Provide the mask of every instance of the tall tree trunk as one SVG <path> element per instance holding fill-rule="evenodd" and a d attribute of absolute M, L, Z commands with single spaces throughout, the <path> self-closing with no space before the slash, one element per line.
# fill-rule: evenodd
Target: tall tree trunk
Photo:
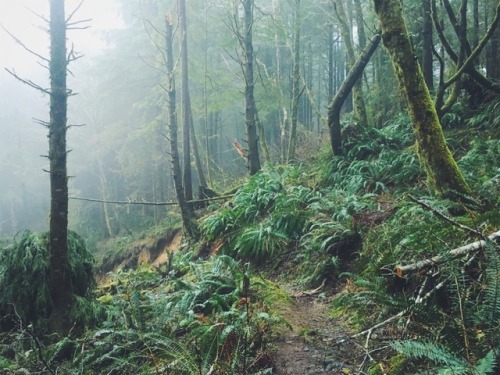
<path fill-rule="evenodd" d="M 489 46 L 487 54 L 487 60 L 486 65 L 488 79 L 489 78 L 496 81 L 496 82 L 500 81 L 500 64 L 498 63 L 500 56 L 500 27 L 496 27 L 496 29 L 493 34 L 489 43 Z M 497 11 L 499 5 L 494 5 L 494 1 L 490 11 Z"/>
<path fill-rule="evenodd" d="M 204 78 L 203 92 L 204 104 L 204 119 L 205 141 L 205 163 L 208 183 L 212 184 L 211 170 L 212 168 L 211 161 L 214 156 L 211 145 L 212 137 L 210 130 L 209 117 L 212 113 L 211 111 L 209 115 L 208 82 L 209 75 L 208 66 L 209 44 L 209 36 L 208 27 L 209 23 L 208 18 L 208 4 L 205 4 L 204 9 Z"/>
<path fill-rule="evenodd" d="M 298 112 L 300 92 L 300 33 L 301 26 L 300 15 L 300 0 L 295 0 L 294 34 L 293 51 L 292 49 L 293 57 L 292 89 L 291 108 L 291 124 L 289 142 L 287 160 L 288 162 L 292 162 L 295 158 L 296 145 L 297 141 L 297 134 Z"/>
<path fill-rule="evenodd" d="M 401 91 L 406 100 L 408 111 L 412 121 L 417 140 L 418 152 L 421 164 L 427 175 L 430 186 L 437 192 L 443 194 L 454 190 L 460 194 L 470 194 L 471 192 L 464 179 L 450 151 L 447 146 L 439 120 L 429 92 L 424 80 L 420 66 L 414 57 L 414 53 L 403 17 L 402 7 L 399 0 L 374 0 L 375 11 L 382 27 L 382 38 L 385 46 L 390 53 L 396 75 L 399 82 Z"/>
<path fill-rule="evenodd" d="M 473 0 L 473 17 L 472 38 L 472 47 L 474 48 L 478 45 L 479 41 L 479 0 Z"/>
<path fill-rule="evenodd" d="M 332 100 L 328 107 L 328 125 L 330 133 L 330 138 L 332 149 L 334 155 L 342 155 L 342 144 L 340 120 L 340 111 L 345 100 L 355 84 L 357 80 L 361 79 L 363 71 L 377 47 L 380 41 L 380 36 L 376 35 L 371 42 L 362 53 L 349 72 L 346 78 Z"/>
<path fill-rule="evenodd" d="M 360 0 L 354 0 L 354 5 L 356 22 L 358 33 L 358 39 L 359 47 L 360 49 L 364 49 L 366 45 L 366 39 L 367 41 L 364 25 L 363 13 L 362 9 L 361 2 Z"/>
<path fill-rule="evenodd" d="M 335 0 L 335 9 L 339 22 L 342 38 L 344 41 L 348 58 L 348 69 L 350 70 L 355 63 L 356 59 L 356 55 L 352 44 L 351 31 L 343 4 L 343 0 Z M 354 110 L 354 114 L 359 123 L 364 126 L 368 125 L 368 119 L 362 91 L 362 79 L 356 81 L 355 85 L 352 90 Z"/>
<path fill-rule="evenodd" d="M 181 35 L 181 87 L 183 136 L 183 182 L 184 194 L 187 201 L 193 200 L 192 176 L 191 161 L 191 131 L 191 106 L 188 83 L 188 63 L 187 22 L 185 0 L 179 0 L 179 20 Z"/>
<path fill-rule="evenodd" d="M 433 78 L 433 35 L 432 31 L 433 29 L 432 22 L 431 9 L 431 5 L 430 0 L 422 0 L 423 21 L 422 30 L 423 37 L 422 58 L 422 70 L 425 81 L 429 90 L 432 91 L 434 90 Z"/>
<path fill-rule="evenodd" d="M 334 56 L 334 45 L 336 41 L 334 39 L 334 31 L 333 22 L 328 22 L 327 28 L 328 32 L 327 36 L 328 48 L 328 84 L 327 88 L 328 92 L 328 96 L 329 98 L 333 97 L 334 89 L 335 89 L 334 84 L 335 79 Z"/>
<path fill-rule="evenodd" d="M 279 112 L 278 119 L 280 134 L 280 163 L 286 163 L 286 133 L 288 117 L 287 113 L 282 85 L 281 62 L 282 61 L 281 54 L 281 46 L 279 36 L 280 32 L 278 25 L 283 23 L 278 23 L 278 18 L 280 18 L 282 13 L 279 7 L 278 0 L 272 0 L 274 27 L 275 58 L 276 59 L 275 70 L 275 80 L 278 93 Z"/>
<path fill-rule="evenodd" d="M 253 14 L 254 0 L 242 0 L 244 11 L 243 39 L 242 41 L 244 52 L 243 62 L 245 79 L 245 121 L 248 146 L 248 165 L 250 175 L 254 175 L 261 169 L 259 153 L 259 142 L 257 133 L 256 118 L 256 107 L 254 95 L 254 73 L 253 26 Z"/>
<path fill-rule="evenodd" d="M 178 130 L 176 107 L 176 93 L 173 67 L 174 67 L 172 47 L 172 24 L 170 16 L 167 16 L 165 21 L 166 37 L 166 58 L 168 101 L 169 125 L 168 124 L 169 135 L 172 170 L 174 185 L 178 201 L 184 228 L 187 234 L 192 238 L 197 239 L 199 235 L 198 227 L 194 221 L 194 213 L 191 205 L 187 204 L 182 182 L 180 160 L 179 155 L 177 130 Z"/>
<path fill-rule="evenodd" d="M 208 187 L 204 172 L 199 150 L 196 134 L 192 117 L 192 113 L 190 116 L 191 139 L 191 145 L 195 162 L 197 173 L 199 184 L 202 187 Z"/>
<path fill-rule="evenodd" d="M 66 28 L 64 0 L 50 0 L 50 112 L 49 135 L 50 184 L 51 198 L 49 247 L 50 251 L 50 281 L 53 306 L 49 320 L 50 329 L 61 334 L 67 334 L 71 326 L 70 313 L 73 303 L 72 286 L 68 255 L 68 202 L 66 133 L 67 127 L 67 92 L 66 77 L 67 65 L 66 42 Z"/>
<path fill-rule="evenodd" d="M 103 234 L 105 238 L 111 238 L 118 232 L 115 228 L 114 221 L 115 223 L 115 217 L 114 212 L 110 212 L 110 208 L 108 204 L 102 202 L 102 220 Z M 112 197 L 109 190 L 110 185 L 107 179 L 101 160 L 97 159 L 97 163 L 99 174 L 99 184 L 100 196 L 103 201 L 110 200 Z"/>
<path fill-rule="evenodd" d="M 258 131 L 258 137 L 262 150 L 262 154 L 265 162 L 270 163 L 271 163 L 271 157 L 269 149 L 266 138 L 265 129 L 264 125 L 260 120 L 260 118 L 257 111 L 256 113 L 256 119 L 255 117 L 256 124 Z"/>

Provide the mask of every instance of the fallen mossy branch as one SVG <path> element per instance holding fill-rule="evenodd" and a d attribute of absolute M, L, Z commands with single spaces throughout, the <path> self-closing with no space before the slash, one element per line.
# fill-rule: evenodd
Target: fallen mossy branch
<path fill-rule="evenodd" d="M 470 253 L 470 252 L 477 251 L 484 248 L 489 240 L 494 243 L 499 242 L 500 238 L 500 230 L 492 234 L 485 239 L 487 240 L 482 240 L 471 243 L 452 250 L 443 255 L 438 255 L 428 259 L 422 260 L 417 262 L 402 266 L 397 267 L 395 271 L 397 275 L 401 277 L 407 273 L 413 271 L 418 270 L 445 262 L 446 260 Z"/>

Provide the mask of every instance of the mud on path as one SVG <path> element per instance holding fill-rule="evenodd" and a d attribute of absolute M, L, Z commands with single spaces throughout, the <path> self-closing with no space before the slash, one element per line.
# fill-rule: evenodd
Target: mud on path
<path fill-rule="evenodd" d="M 363 353 L 360 348 L 351 343 L 339 346 L 335 343 L 349 335 L 346 325 L 341 318 L 331 318 L 330 313 L 331 309 L 330 305 L 332 298 L 319 295 L 294 294 L 292 305 L 280 312 L 281 316 L 292 326 L 292 330 L 283 331 L 275 343 L 276 349 L 276 374 L 281 375 L 350 374 L 357 374 L 359 369 L 357 363 L 362 362 Z"/>

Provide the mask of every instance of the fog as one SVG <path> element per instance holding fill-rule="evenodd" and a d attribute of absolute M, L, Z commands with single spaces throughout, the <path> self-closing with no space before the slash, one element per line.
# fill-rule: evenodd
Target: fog
<path fill-rule="evenodd" d="M 125 236 L 162 222 L 178 220 L 178 215 L 174 206 L 107 204 L 75 198 L 115 201 L 163 202 L 176 200 L 172 181 L 167 136 L 167 104 L 163 30 L 166 13 L 177 14 L 176 1 L 85 0 L 71 18 L 67 44 L 73 58 L 68 71 L 68 86 L 72 91 L 68 105 L 68 164 L 70 204 L 69 209 L 70 228 L 81 234 L 92 244 L 106 237 Z M 47 152 L 48 148 L 47 129 L 39 122 L 48 121 L 50 99 L 25 82 L 47 88 L 49 74 L 45 66 L 49 47 L 47 29 L 48 1 L 32 0 L 0 0 L 0 95 L 0 236 L 12 236 L 23 230 L 48 230 L 49 184 Z M 245 160 L 236 152 L 232 144 L 235 139 L 245 148 L 244 99 L 244 81 L 239 60 L 241 54 L 238 39 L 230 27 L 232 6 L 225 1 L 200 1 L 187 2 L 189 31 L 188 39 L 191 104 L 201 162 L 200 169 L 192 161 L 194 193 L 198 190 L 198 169 L 203 171 L 210 187 L 219 191 L 234 187 L 239 178 L 248 174 Z M 282 40 L 275 45 L 272 17 L 260 18 L 254 40 L 258 53 L 256 65 L 256 85 L 259 114 L 272 157 L 279 162 L 282 152 L 280 117 L 288 103 L 291 87 L 290 37 L 294 11 L 286 1 L 281 3 Z M 313 111 L 312 100 L 319 111 L 326 112 L 326 60 L 323 44 L 328 37 L 322 24 L 329 21 L 316 2 L 311 1 L 306 12 L 319 20 L 310 23 L 317 29 L 304 30 L 304 38 L 310 46 L 316 46 L 316 56 L 308 61 L 310 93 L 302 96 L 299 117 L 307 147 L 317 149 L 321 138 L 309 136 L 321 134 L 321 116 Z M 276 48 L 280 49 L 282 79 L 274 77 Z M 81 1 L 66 0 L 66 13 L 71 15 Z M 180 39 L 178 31 L 174 35 L 174 56 L 179 57 Z M 336 66 L 340 83 L 345 67 L 342 57 Z M 177 60 L 175 71 L 178 92 L 180 85 L 180 68 Z M 270 3 L 264 1 L 260 11 L 271 12 Z"/>
<path fill-rule="evenodd" d="M 47 129 L 39 123 L 48 120 L 48 96 L 22 82 L 14 76 L 45 88 L 48 84 L 48 72 L 45 61 L 37 56 L 48 58 L 49 38 L 47 31 L 48 7 L 49 1 L 31 0 L 0 0 L 0 69 L 0 236 L 11 236 L 24 229 L 43 230 L 48 229 L 48 217 L 50 200 L 49 191 L 48 162 L 46 156 L 48 148 Z M 77 70 L 105 51 L 109 46 L 106 36 L 109 31 L 118 29 L 124 26 L 114 1 L 86 0 L 75 14 L 74 21 L 89 20 L 77 25 L 88 29 L 68 30 L 68 47 L 74 46 L 76 52 L 84 57 L 71 65 L 70 70 Z M 70 124 L 77 116 L 74 106 L 79 104 L 75 97 L 70 100 Z M 69 75 L 69 86 L 83 86 L 86 82 Z M 70 131 L 69 147 L 72 148 L 80 135 L 77 131 Z M 71 13 L 81 1 L 67 1 L 67 13 Z M 69 170 L 73 169 L 71 163 L 74 159 L 70 155 Z"/>

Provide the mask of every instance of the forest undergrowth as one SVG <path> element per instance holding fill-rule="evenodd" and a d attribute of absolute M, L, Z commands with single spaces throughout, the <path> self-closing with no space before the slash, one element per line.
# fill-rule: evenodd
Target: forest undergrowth
<path fill-rule="evenodd" d="M 336 367 L 323 360 L 324 366 L 308 373 L 415 374 L 492 374 L 499 370 L 500 318 L 500 267 L 498 247 L 500 188 L 500 114 L 493 104 L 467 120 L 458 110 L 442 119 L 450 147 L 475 194 L 471 196 L 436 197 L 428 190 L 415 150 L 411 126 L 406 116 L 397 117 L 381 128 L 361 129 L 346 125 L 345 157 L 333 157 L 326 151 L 298 165 L 268 167 L 246 181 L 226 203 L 213 203 L 199 220 L 204 244 L 187 244 L 158 267 L 145 263 L 134 269 L 117 269 L 110 273 L 108 281 L 95 289 L 85 278 L 82 295 L 75 321 L 79 322 L 69 336 L 61 339 L 45 331 L 43 322 L 52 303 L 42 283 L 46 269 L 43 240 L 28 233 L 23 238 L 2 245 L 0 268 L 0 305 L 1 321 L 0 368 L 1 373 L 96 374 L 273 374 L 286 359 L 293 368 L 294 358 L 284 358 L 279 343 L 299 323 L 291 321 L 301 312 L 293 307 L 298 298 L 282 286 L 291 284 L 309 309 L 315 301 L 326 307 L 317 315 L 325 318 L 320 328 L 295 331 L 295 338 L 302 343 L 315 340 L 319 329 L 322 360 L 334 356 L 356 343 L 358 364 Z M 25 282 L 42 287 L 38 296 L 29 295 L 31 288 L 13 289 L 11 280 L 20 274 L 37 277 Z M 73 254 L 74 259 L 86 259 L 72 264 L 77 284 L 88 260 L 86 251 Z"/>

